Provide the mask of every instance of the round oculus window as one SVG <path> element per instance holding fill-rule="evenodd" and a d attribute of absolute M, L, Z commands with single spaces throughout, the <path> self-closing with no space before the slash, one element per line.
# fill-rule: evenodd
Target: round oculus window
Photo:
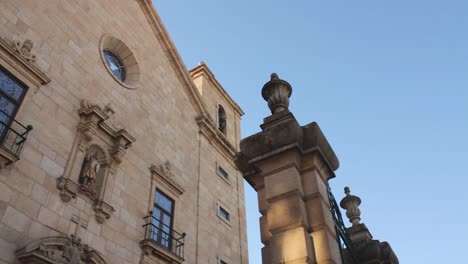
<path fill-rule="evenodd" d="M 126 78 L 126 71 L 125 66 L 119 56 L 111 50 L 109 49 L 104 49 L 103 52 L 104 57 L 107 65 L 114 76 L 122 82 L 124 82 Z"/>
<path fill-rule="evenodd" d="M 100 44 L 100 52 L 102 61 L 105 67 L 114 80 L 124 87 L 130 89 L 136 89 L 139 83 L 140 75 L 139 66 L 133 52 L 120 40 L 114 37 L 105 34 L 101 39 Z"/>

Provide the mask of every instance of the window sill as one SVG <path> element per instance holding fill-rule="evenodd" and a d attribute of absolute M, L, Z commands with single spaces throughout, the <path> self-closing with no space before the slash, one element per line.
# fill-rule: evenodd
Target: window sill
<path fill-rule="evenodd" d="M 222 217 L 218 214 L 217 213 L 217 217 L 223 222 L 231 228 L 232 228 L 232 226 L 230 222 L 231 221 L 229 221 Z"/>
<path fill-rule="evenodd" d="M 19 158 L 18 156 L 13 154 L 9 151 L 2 147 L 0 147 L 0 168 L 4 168 L 6 166 L 15 162 L 19 160 Z"/>
<path fill-rule="evenodd" d="M 171 252 L 167 249 L 161 246 L 149 239 L 145 239 L 141 241 L 140 240 L 140 245 L 145 255 L 144 257 L 154 259 L 166 261 L 170 263 L 179 264 L 183 263 L 185 260 Z"/>
<path fill-rule="evenodd" d="M 225 177 L 218 172 L 216 173 L 223 182 L 228 185 L 231 186 L 230 180 Z"/>

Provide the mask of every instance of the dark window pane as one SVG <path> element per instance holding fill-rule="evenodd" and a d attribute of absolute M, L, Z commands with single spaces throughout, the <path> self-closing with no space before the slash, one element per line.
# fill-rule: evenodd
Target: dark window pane
<path fill-rule="evenodd" d="M 5 73 L 4 71 L 0 70 L 0 89 L 6 94 L 7 94 L 17 101 L 20 99 L 24 91 L 24 87 L 17 82 L 12 78 Z"/>
<path fill-rule="evenodd" d="M 221 217 L 229 221 L 230 220 L 230 216 L 229 214 L 224 208 L 220 207 L 219 208 L 219 213 Z"/>
<path fill-rule="evenodd" d="M 218 173 L 225 178 L 228 179 L 229 177 L 228 173 L 220 166 L 218 168 Z"/>
<path fill-rule="evenodd" d="M 112 51 L 107 49 L 106 48 L 103 52 L 106 63 L 113 74 L 116 77 L 121 81 L 125 81 L 126 75 L 125 67 L 122 61 L 119 56 Z"/>

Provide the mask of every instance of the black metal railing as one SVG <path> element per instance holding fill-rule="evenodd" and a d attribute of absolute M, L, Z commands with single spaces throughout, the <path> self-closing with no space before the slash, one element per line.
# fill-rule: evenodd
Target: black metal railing
<path fill-rule="evenodd" d="M 185 233 L 180 234 L 168 226 L 163 223 L 158 219 L 154 217 L 150 210 L 149 215 L 144 217 L 146 223 L 142 226 L 145 228 L 145 239 L 149 240 L 170 252 L 181 258 L 184 258 L 184 247 Z"/>
<path fill-rule="evenodd" d="M 338 204 L 331 191 L 331 187 L 328 187 L 328 191 L 330 204 L 330 208 L 333 218 L 335 224 L 335 228 L 337 235 L 337 242 L 339 246 L 341 256 L 343 264 L 356 264 L 358 263 L 354 254 L 352 242 L 347 232 Z"/>
<path fill-rule="evenodd" d="M 25 141 L 26 141 L 28 133 L 34 128 L 31 125 L 25 126 L 13 119 L 6 113 L 0 109 L 0 147 L 1 147 L 16 156 L 19 156 Z"/>

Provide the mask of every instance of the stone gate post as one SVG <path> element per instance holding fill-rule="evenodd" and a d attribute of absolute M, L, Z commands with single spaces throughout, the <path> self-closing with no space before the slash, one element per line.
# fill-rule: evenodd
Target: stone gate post
<path fill-rule="evenodd" d="M 313 122 L 304 126 L 300 126 L 293 115 L 288 109 L 292 89 L 289 83 L 280 79 L 276 74 L 272 74 L 270 81 L 265 84 L 262 90 L 262 96 L 267 101 L 272 114 L 265 118 L 261 127 L 262 131 L 246 138 L 240 142 L 240 151 L 236 156 L 236 164 L 242 173 L 244 177 L 257 192 L 260 214 L 261 240 L 264 245 L 262 252 L 263 264 L 296 264 L 303 263 L 336 264 L 341 263 L 339 247 L 336 241 L 336 234 L 333 220 L 329 208 L 328 193 L 328 180 L 335 177 L 334 171 L 338 168 L 339 162 L 317 123 Z"/>

